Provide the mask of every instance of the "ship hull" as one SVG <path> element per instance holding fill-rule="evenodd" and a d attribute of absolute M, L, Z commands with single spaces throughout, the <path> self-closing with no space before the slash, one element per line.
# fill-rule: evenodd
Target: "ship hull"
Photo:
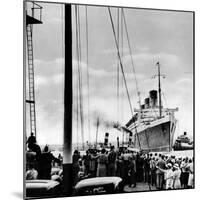
<path fill-rule="evenodd" d="M 134 133 L 133 135 L 132 142 L 133 140 L 132 146 L 143 151 L 154 152 L 168 152 L 172 150 L 174 134 L 176 126 L 176 122 L 175 118 L 174 120 L 167 119 L 169 120 L 163 120 L 155 124 L 141 129 L 137 128 L 135 129 L 134 127 L 131 131 Z"/>
<path fill-rule="evenodd" d="M 155 152 L 158 151 L 169 151 L 171 150 L 170 139 L 170 122 L 168 122 L 157 126 L 146 129 L 145 130 L 134 135 L 134 144 L 135 148 L 138 148 L 142 150 L 146 150 Z M 163 128 L 164 126 L 164 130 L 163 132 Z"/>

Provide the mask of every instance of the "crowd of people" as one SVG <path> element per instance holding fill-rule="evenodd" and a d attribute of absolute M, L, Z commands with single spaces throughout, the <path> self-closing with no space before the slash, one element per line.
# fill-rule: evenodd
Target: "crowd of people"
<path fill-rule="evenodd" d="M 85 178 L 117 176 L 122 178 L 122 183 L 125 187 L 127 185 L 132 188 L 136 187 L 138 182 L 144 182 L 148 184 L 150 189 L 153 186 L 160 190 L 167 189 L 192 188 L 194 187 L 194 158 L 169 156 L 163 154 L 155 153 L 130 152 L 126 149 L 119 150 L 118 148 L 116 151 L 114 146 L 112 146 L 108 149 L 103 148 L 100 150 L 93 148 L 86 151 L 84 155 L 81 155 L 79 151 L 75 150 L 72 157 L 72 184 L 75 186 L 77 182 Z M 27 180 L 34 179 L 52 179 L 52 167 L 56 162 L 60 169 L 58 173 L 62 172 L 62 157 L 60 156 L 57 158 L 50 152 L 48 146 L 45 146 L 43 152 L 37 143 L 35 138 L 32 134 L 27 141 L 28 146 L 27 157 L 27 165 L 26 178 Z"/>
<path fill-rule="evenodd" d="M 193 167 L 194 158 L 169 156 L 161 154 L 155 153 L 131 153 L 126 150 L 124 151 L 116 151 L 112 145 L 110 151 L 106 151 L 104 148 L 100 151 L 93 149 L 88 149 L 85 156 L 80 156 L 79 150 L 75 150 L 73 156 L 73 180 L 74 186 L 81 178 L 94 177 L 117 176 L 122 178 L 124 185 L 129 185 L 129 187 L 136 187 L 138 182 L 145 182 L 149 184 L 149 187 L 154 186 L 159 190 L 168 189 L 190 188 L 194 188 L 194 180 L 193 176 L 194 170 L 194 165 Z"/>
<path fill-rule="evenodd" d="M 58 157 L 59 158 L 54 157 L 52 153 L 50 151 L 48 145 L 45 146 L 43 150 L 41 150 L 40 146 L 37 144 L 35 136 L 34 137 L 33 132 L 30 137 L 28 139 L 26 143 L 28 144 L 28 150 L 26 153 L 26 180 L 39 179 L 45 179 L 50 180 L 52 177 L 52 167 L 55 162 L 61 165 L 62 160 Z"/>

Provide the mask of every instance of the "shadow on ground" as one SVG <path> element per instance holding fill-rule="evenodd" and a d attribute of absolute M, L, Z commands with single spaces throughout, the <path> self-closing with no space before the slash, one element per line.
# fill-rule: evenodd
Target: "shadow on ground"
<path fill-rule="evenodd" d="M 136 187 L 133 188 L 128 186 L 127 184 L 124 188 L 124 192 L 131 192 L 146 191 L 153 191 L 157 190 L 155 186 L 151 186 L 150 184 L 150 187 L 148 183 L 137 183 Z"/>
<path fill-rule="evenodd" d="M 23 199 L 23 192 L 12 192 L 12 195 L 18 198 Z"/>

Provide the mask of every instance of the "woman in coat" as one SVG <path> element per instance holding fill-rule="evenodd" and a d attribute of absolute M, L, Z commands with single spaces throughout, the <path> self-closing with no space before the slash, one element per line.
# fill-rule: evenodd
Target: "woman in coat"
<path fill-rule="evenodd" d="M 172 165 L 173 164 L 169 163 L 166 165 L 167 169 L 166 170 L 162 169 L 157 166 L 157 168 L 165 174 L 166 188 L 167 189 L 173 189 L 174 177 L 174 172 L 172 170 Z"/>
<path fill-rule="evenodd" d="M 130 157 L 129 160 L 130 161 L 128 174 L 129 176 L 129 186 L 132 187 L 136 187 L 136 165 L 135 158 L 134 157 Z"/>
<path fill-rule="evenodd" d="M 106 154 L 105 155 L 106 151 L 107 150 L 103 149 L 102 150 L 97 162 L 98 162 L 97 171 L 97 177 L 106 177 L 107 175 L 107 168 L 108 158 Z"/>
<path fill-rule="evenodd" d="M 80 170 L 79 162 L 80 156 L 79 152 L 77 151 L 79 150 L 75 150 L 73 155 L 72 158 L 72 165 L 73 169 L 72 174 L 73 179 L 72 182 L 73 180 L 73 185 L 77 185 L 76 184 L 79 180 L 78 174 Z"/>
<path fill-rule="evenodd" d="M 180 175 L 181 177 L 181 171 L 178 164 L 176 162 L 173 167 L 174 169 L 174 175 L 173 176 L 174 182 L 173 186 L 174 184 L 174 189 L 177 189 L 181 188 Z"/>

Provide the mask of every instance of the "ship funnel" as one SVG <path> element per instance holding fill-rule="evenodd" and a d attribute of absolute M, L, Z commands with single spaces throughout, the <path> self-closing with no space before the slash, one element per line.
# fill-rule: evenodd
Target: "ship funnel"
<path fill-rule="evenodd" d="M 142 104 L 141 107 L 141 109 L 145 109 L 145 104 Z"/>
<path fill-rule="evenodd" d="M 150 100 L 150 107 L 153 108 L 157 107 L 157 91 L 156 90 L 152 90 L 149 92 Z"/>
<path fill-rule="evenodd" d="M 145 98 L 144 102 L 145 101 L 144 103 L 145 109 L 148 109 L 150 104 L 150 99 L 149 98 Z"/>
<path fill-rule="evenodd" d="M 129 142 L 128 142 L 130 146 L 132 143 L 132 139 L 133 133 L 131 131 L 129 134 Z"/>
<path fill-rule="evenodd" d="M 117 146 L 119 149 L 119 137 L 117 137 Z"/>
<path fill-rule="evenodd" d="M 109 133 L 105 133 L 104 144 L 104 146 L 108 146 L 108 143 Z"/>

